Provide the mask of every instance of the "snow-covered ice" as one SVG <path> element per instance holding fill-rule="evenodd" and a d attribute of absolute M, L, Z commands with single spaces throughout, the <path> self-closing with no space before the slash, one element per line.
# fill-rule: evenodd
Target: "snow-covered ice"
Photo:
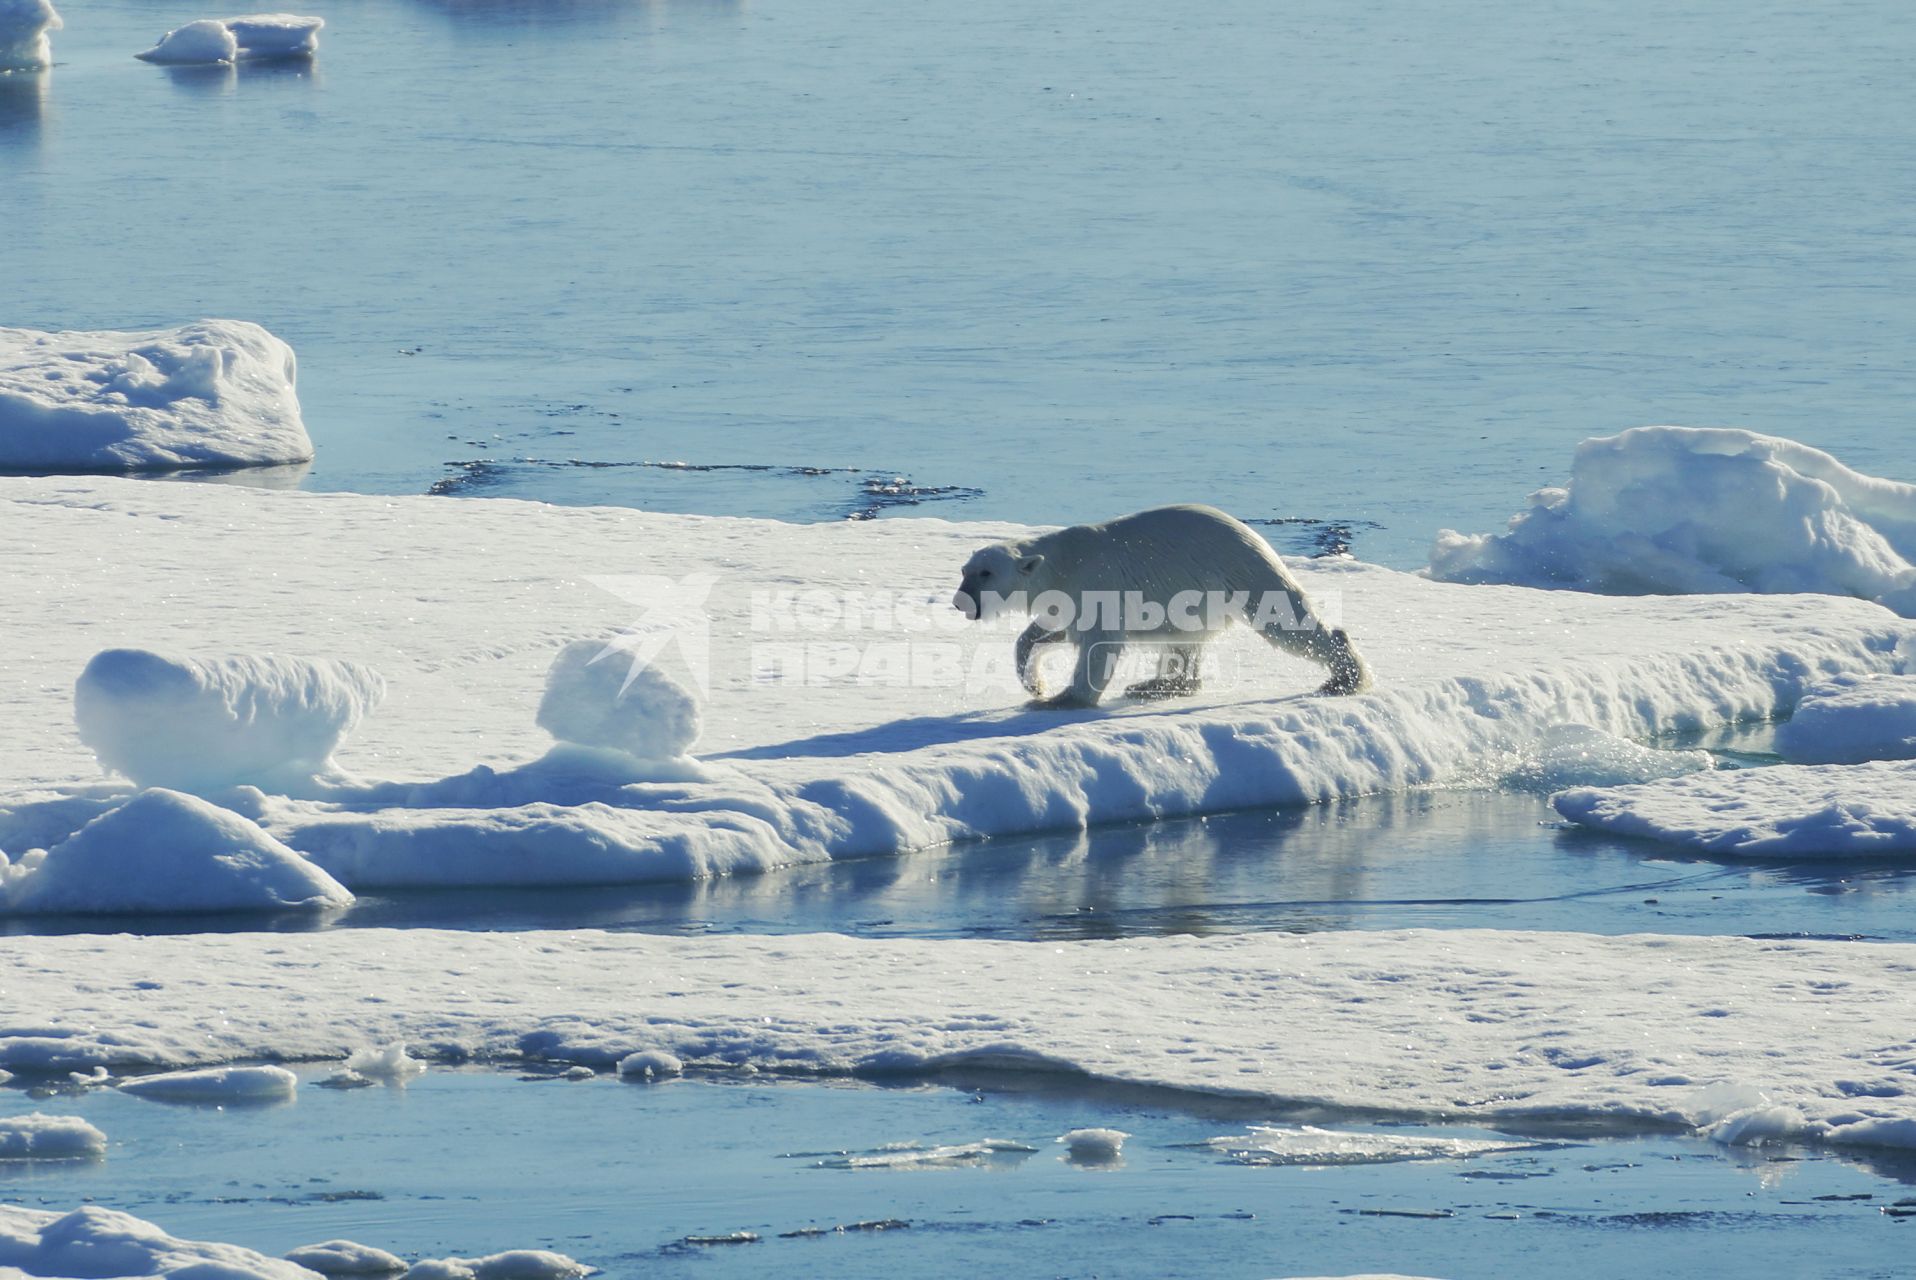
<path fill-rule="evenodd" d="M 1555 809 L 1569 821 L 1611 834 L 1656 840 L 1699 853 L 1754 858 L 1863 857 L 1906 856 L 1916 851 L 1916 762 L 1879 762 L 1854 765 L 1801 766 L 1789 765 L 1706 774 L 1621 787 L 1573 788 L 1551 797 Z"/>
<path fill-rule="evenodd" d="M 173 65 L 206 65 L 253 59 L 309 57 L 318 50 L 318 33 L 324 26 L 323 18 L 277 13 L 221 19 L 196 20 L 165 33 L 152 48 L 135 55 L 145 61 Z"/>
<path fill-rule="evenodd" d="M 12 863 L 0 854 L 0 914 L 99 913 L 181 913 L 256 910 L 316 910 L 348 906 L 354 896 L 334 879 L 243 816 L 182 793 L 153 788 L 111 808 L 50 850 L 28 852 Z"/>
<path fill-rule="evenodd" d="M 661 1079 L 682 1075 L 685 1065 L 676 1055 L 659 1050 L 653 1049 L 636 1051 L 621 1058 L 617 1063 L 617 1071 L 622 1078 L 648 1080 Z"/>
<path fill-rule="evenodd" d="M 1090 1164 L 1115 1162 L 1121 1159 L 1124 1142 L 1133 1135 L 1114 1128 L 1080 1128 L 1068 1131 L 1055 1140 L 1066 1147 L 1068 1157 L 1073 1161 Z"/>
<path fill-rule="evenodd" d="M 406 1271 L 409 1266 L 403 1259 L 387 1251 L 348 1240 L 336 1239 L 295 1249 L 285 1255 L 286 1260 L 326 1276 L 390 1276 Z"/>
<path fill-rule="evenodd" d="M 1842 676 L 1810 688 L 1799 702 L 1791 719 L 1777 729 L 1775 739 L 1778 753 L 1794 764 L 1844 764 L 1916 758 L 1916 676 L 1897 676 Z"/>
<path fill-rule="evenodd" d="M 254 323 L 207 320 L 175 329 L 126 332 L 50 332 L 0 327 L 0 470 L 124 471 L 217 466 L 254 466 L 308 461 L 314 456 L 296 397 L 296 361 L 291 347 Z"/>
<path fill-rule="evenodd" d="M 174 657 L 137 649 L 108 649 L 94 656 L 80 674 L 74 690 L 74 716 L 80 739 L 93 749 L 101 765 L 142 785 L 201 791 L 246 784 L 295 785 L 329 770 L 337 745 L 382 699 L 385 687 L 377 672 L 356 663 L 262 655 L 231 655 L 203 658 Z"/>
<path fill-rule="evenodd" d="M 0 1161 L 53 1159 L 58 1160 L 96 1158 L 106 1153 L 106 1135 L 93 1125 L 78 1117 L 32 1113 L 20 1116 L 0 1117 Z"/>
<path fill-rule="evenodd" d="M 1529 1149 L 1536 1144 L 1519 1141 L 1441 1137 L 1379 1131 L 1339 1131 L 1310 1126 L 1287 1127 L 1253 1126 L 1245 1134 L 1214 1137 L 1205 1144 L 1237 1163 L 1264 1166 L 1294 1165 L 1313 1166 L 1381 1163 L 1433 1159 L 1456 1159 Z"/>
<path fill-rule="evenodd" d="M 1023 1143 L 1006 1139 L 986 1138 L 969 1142 L 941 1144 L 928 1146 L 913 1142 L 892 1144 L 870 1151 L 827 1157 L 817 1161 L 817 1167 L 834 1169 L 904 1171 L 982 1167 L 1000 1157 L 1023 1157 L 1034 1153 L 1037 1149 Z"/>
<path fill-rule="evenodd" d="M 50 0 L 0 0 L 0 72 L 41 69 L 51 64 L 51 46 L 49 32 L 63 28 L 62 19 Z"/>
<path fill-rule="evenodd" d="M 1585 440 L 1577 449 L 1567 487 L 1539 489 L 1502 534 L 1469 535 L 1443 530 L 1432 551 L 1430 574 L 1440 580 L 1468 583 L 1512 583 L 1618 593 L 1823 592 L 1879 601 L 1906 617 L 1916 613 L 1916 486 L 1857 473 L 1824 452 L 1786 439 L 1731 428 L 1638 427 L 1615 436 Z"/>
<path fill-rule="evenodd" d="M 95 785 L 98 768 L 74 735 L 64 690 L 102 638 L 167 654 L 200 648 L 210 625 L 237 654 L 299 648 L 384 673 L 388 699 L 336 749 L 337 767 L 362 779 L 212 794 L 355 890 L 377 886 L 577 884 L 686 878 L 924 847 L 955 840 L 1500 779 L 1558 741 L 1567 724 L 1625 740 L 1787 714 L 1806 688 L 1834 676 L 1898 671 L 1911 625 L 1871 604 L 1822 596 L 1616 598 L 1505 587 L 1460 587 L 1347 561 L 1295 566 L 1313 600 L 1336 601 L 1378 673 L 1378 692 L 1348 699 L 1310 698 L 1313 672 L 1240 635 L 1220 642 L 1220 664 L 1234 675 L 1195 699 L 1067 713 L 1029 711 L 1010 663 L 1013 631 L 962 622 L 947 603 L 955 571 L 977 544 L 1017 529 L 920 520 L 807 526 L 531 504 L 147 486 L 120 479 L 0 481 L 0 534 L 15 551 L 10 582 L 14 680 L 0 690 L 0 713 L 33 751 L 0 755 L 0 845 L 51 844 L 99 809 L 74 788 Z M 536 721 L 555 655 L 577 639 L 640 628 L 671 592 L 631 592 L 632 579 L 680 582 L 715 578 L 694 629 L 654 664 L 702 695 L 701 770 L 672 779 L 614 752 L 552 745 Z M 208 729 L 203 756 L 231 775 L 240 757 L 275 758 Z M 1614 781 L 1684 760 L 1660 754 L 1617 760 Z M 797 582 L 826 602 L 859 600 L 832 611 L 789 603 Z M 707 672 L 701 689 L 681 652 L 696 641 Z M 824 655 L 792 679 L 777 677 L 811 647 Z M 260 548 L 297 548 L 263 573 Z M 306 720 L 324 729 L 308 757 L 329 746 L 334 719 Z"/>
<path fill-rule="evenodd" d="M 142 60 L 166 65 L 198 65 L 233 62 L 238 56 L 238 43 L 232 31 L 222 21 L 208 19 L 194 21 L 164 33 L 153 47 L 135 55 Z"/>
<path fill-rule="evenodd" d="M 686 755 L 701 733 L 700 708 L 694 694 L 669 674 L 654 666 L 635 664 L 629 652 L 598 641 L 578 641 L 563 647 L 554 658 L 537 714 L 537 723 L 560 742 L 619 751 L 643 761 L 674 760 Z"/>
<path fill-rule="evenodd" d="M 219 1103 L 238 1103 L 288 1100 L 296 1096 L 299 1081 L 293 1072 L 277 1066 L 228 1066 L 178 1071 L 140 1076 L 121 1082 L 118 1087 L 121 1092 L 145 1098 L 178 1102 Z"/>
<path fill-rule="evenodd" d="M 0 1273 L 23 1274 L 29 1277 L 91 1277 L 180 1276 L 196 1280 L 316 1280 L 317 1274 L 289 1261 L 271 1258 L 241 1246 L 176 1239 L 152 1223 L 121 1212 L 90 1204 L 65 1214 L 0 1204 Z"/>
<path fill-rule="evenodd" d="M 613 1065 L 640 1049 L 663 1049 L 692 1066 L 911 1075 L 958 1067 L 1084 1073 L 1094 1079 L 1476 1124 L 1552 1119 L 1678 1124 L 1732 1133 L 1738 1116 L 1763 1115 L 1765 1136 L 1868 1146 L 1916 1146 L 1916 1044 L 1906 1013 L 1916 945 L 1461 930 L 1179 937 L 1102 942 L 860 940 L 836 935 L 682 938 L 580 931 L 532 934 L 363 929 L 312 934 L 36 937 L 0 939 L 0 982 L 10 1013 L 0 1032 L 0 1064 L 16 1070 L 193 1066 L 229 1060 L 337 1060 L 358 1046 L 404 1039 L 418 1052 L 443 1058 Z"/>
<path fill-rule="evenodd" d="M 395 1041 L 382 1046 L 359 1049 L 349 1056 L 345 1070 L 371 1080 L 393 1083 L 402 1083 L 427 1071 L 426 1064 L 408 1055 L 404 1041 Z"/>
<path fill-rule="evenodd" d="M 455 1257 L 422 1261 L 414 1264 L 406 1274 L 406 1280 L 569 1280 L 589 1274 L 591 1269 L 563 1254 L 540 1250 L 514 1250 L 496 1254 L 469 1258 Z"/>

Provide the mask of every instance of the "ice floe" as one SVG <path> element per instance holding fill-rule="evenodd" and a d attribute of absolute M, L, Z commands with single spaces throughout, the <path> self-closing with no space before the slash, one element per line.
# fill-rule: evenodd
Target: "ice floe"
<path fill-rule="evenodd" d="M 279 13 L 194 21 L 165 33 L 152 48 L 135 55 L 142 60 L 167 65 L 208 65 L 251 59 L 310 57 L 318 48 L 318 33 L 325 25 L 322 18 Z"/>
<path fill-rule="evenodd" d="M 1382 1163 L 1435 1159 L 1455 1159 L 1530 1149 L 1537 1144 L 1518 1141 L 1438 1137 L 1382 1131 L 1338 1131 L 1309 1126 L 1287 1127 L 1253 1126 L 1244 1134 L 1210 1138 L 1205 1144 L 1236 1163 L 1263 1166 L 1290 1165 L 1314 1166 Z"/>
<path fill-rule="evenodd" d="M 275 1259 L 237 1245 L 188 1241 L 174 1238 L 154 1224 L 122 1212 L 88 1204 L 65 1214 L 0 1204 L 0 1271 L 29 1277 L 186 1276 L 202 1280 L 313 1280 L 316 1273 L 289 1261 Z"/>
<path fill-rule="evenodd" d="M 63 28 L 62 19 L 50 0 L 0 0 L 0 72 L 41 69 L 51 64 L 51 44 L 48 33 Z"/>
<path fill-rule="evenodd" d="M 932 1145 L 928 1146 L 913 1142 L 898 1143 L 863 1152 L 829 1156 L 817 1161 L 817 1167 L 835 1169 L 909 1171 L 916 1170 L 982 1167 L 1001 1159 L 1021 1159 L 1035 1152 L 1037 1148 L 1012 1140 L 988 1138 L 969 1142 Z"/>
<path fill-rule="evenodd" d="M 404 1039 L 418 1051 L 450 1058 L 612 1067 L 633 1052 L 658 1049 L 694 1066 L 915 1076 L 954 1069 L 1043 1071 L 1339 1110 L 1494 1125 L 1545 1119 L 1712 1127 L 1753 1106 L 1790 1122 L 1742 1131 L 1776 1138 L 1881 1146 L 1916 1145 L 1916 1052 L 1904 994 L 1916 965 L 1916 945 L 1465 930 L 1249 935 L 1094 942 L 862 940 L 840 936 L 673 938 L 574 930 L 561 934 L 362 929 L 303 934 L 124 937 L 84 935 L 0 939 L 0 985 L 9 995 L 0 1066 L 44 1072 L 92 1067 L 182 1067 L 228 1060 L 338 1060 L 355 1047 Z"/>
<path fill-rule="evenodd" d="M 317 910 L 350 905 L 354 896 L 327 874 L 244 817 L 185 794 L 153 788 L 111 808 L 50 850 L 29 852 L 13 862 L 0 854 L 0 914 L 103 913 L 179 913 L 278 910 Z"/>
<path fill-rule="evenodd" d="M 401 1258 L 386 1251 L 348 1240 L 336 1239 L 298 1248 L 284 1255 L 286 1260 L 326 1276 L 390 1276 L 406 1271 L 409 1265 Z"/>
<path fill-rule="evenodd" d="M 1616 436 L 1586 440 L 1577 449 L 1567 487 L 1541 489 L 1502 534 L 1464 535 L 1446 529 L 1437 537 L 1429 571 L 1437 579 L 1467 583 L 1511 583 L 1617 593 L 1823 592 L 1878 601 L 1907 617 L 1916 610 L 1916 486 L 1857 473 L 1822 451 L 1782 438 L 1733 429 L 1659 426 L 1632 429 Z"/>
<path fill-rule="evenodd" d="M 1916 676 L 1843 676 L 1815 686 L 1805 692 L 1790 720 L 1777 728 L 1775 739 L 1778 752 L 1789 762 L 1805 764 L 1844 764 L 1916 758 Z"/>
<path fill-rule="evenodd" d="M 33 1113 L 20 1116 L 0 1117 L 0 1161 L 29 1160 L 64 1160 L 96 1158 L 106 1154 L 106 1135 L 93 1125 L 76 1116 L 59 1116 Z"/>
<path fill-rule="evenodd" d="M 1124 1131 L 1112 1128 L 1081 1128 L 1072 1130 L 1058 1137 L 1056 1141 L 1066 1147 L 1068 1157 L 1075 1162 L 1089 1164 L 1111 1164 L 1121 1160 L 1124 1142 L 1132 1135 Z"/>
<path fill-rule="evenodd" d="M 569 1280 L 589 1274 L 593 1270 L 563 1254 L 539 1250 L 515 1250 L 479 1257 L 467 1258 L 455 1257 L 422 1261 L 414 1264 L 406 1274 L 406 1280 Z"/>
<path fill-rule="evenodd" d="M 620 1059 L 617 1064 L 617 1071 L 621 1078 L 651 1080 L 677 1076 L 683 1073 L 684 1065 L 681 1059 L 670 1053 L 655 1049 L 634 1052 Z"/>
<path fill-rule="evenodd" d="M 80 674 L 74 690 L 74 717 L 79 734 L 104 766 L 141 784 L 200 791 L 253 783 L 284 786 L 307 781 L 331 768 L 331 757 L 343 738 L 383 697 L 384 683 L 375 671 L 355 663 L 261 655 L 236 655 L 197 659 L 164 655 L 138 649 L 109 649 L 94 656 Z"/>
<path fill-rule="evenodd" d="M 291 1071 L 275 1066 L 229 1066 L 171 1072 L 140 1076 L 122 1081 L 118 1086 L 121 1092 L 144 1098 L 175 1102 L 214 1103 L 235 1103 L 285 1101 L 297 1095 L 298 1079 Z"/>
<path fill-rule="evenodd" d="M 963 622 L 947 603 L 956 571 L 976 544 L 1017 529 L 911 520 L 810 526 L 526 504 L 145 486 L 123 480 L 0 480 L 0 534 L 14 550 L 9 617 L 18 623 L 0 710 L 30 751 L 0 752 L 0 847 L 56 843 L 106 803 L 59 691 L 93 656 L 63 619 L 110 619 L 113 640 L 162 654 L 202 647 L 208 615 L 177 608 L 182 591 L 215 603 L 223 645 L 241 655 L 298 645 L 385 676 L 387 700 L 333 747 L 371 698 L 361 682 L 273 671 L 227 680 L 204 663 L 151 684 L 185 692 L 142 721 L 146 682 L 105 701 L 104 732 L 80 709 L 89 737 L 145 772 L 192 760 L 196 789 L 255 823 L 353 890 L 384 886 L 582 884 L 689 878 L 925 847 L 948 841 L 1506 779 L 1515 760 L 1542 786 L 1636 779 L 1705 762 L 1636 745 L 1655 735 L 1788 714 L 1805 689 L 1834 677 L 1900 671 L 1911 625 L 1871 604 L 1819 596 L 1617 598 L 1506 587 L 1459 587 L 1356 562 L 1300 562 L 1296 575 L 1359 637 L 1379 676 L 1377 692 L 1344 700 L 1307 697 L 1315 673 L 1242 635 L 1219 642 L 1218 679 L 1197 698 L 1066 713 L 1029 710 L 1011 662 L 1015 631 Z M 593 635 L 662 638 L 649 668 L 696 698 L 699 760 L 639 761 L 630 752 L 686 746 L 692 706 L 676 696 L 603 734 L 588 726 L 587 685 L 624 683 L 615 658 L 573 669 Z M 219 789 L 247 772 L 321 770 L 331 750 L 339 775 Z M 622 746 L 552 745 L 538 710 L 559 689 L 558 733 Z M 158 727 L 176 705 L 191 737 L 176 751 Z M 249 721 L 225 711 L 234 698 L 267 709 Z M 262 548 L 296 548 L 261 573 Z"/>
<path fill-rule="evenodd" d="M 1853 765 L 1781 766 L 1714 773 L 1613 788 L 1573 788 L 1551 797 L 1560 815 L 1577 824 L 1616 835 L 1651 839 L 1703 854 L 1786 859 L 1817 857 L 1865 858 L 1916 854 L 1916 762 L 1882 762 Z"/>
<path fill-rule="evenodd" d="M 126 471 L 215 466 L 254 466 L 308 461 L 313 455 L 296 396 L 296 361 L 291 347 L 254 323 L 208 320 L 174 329 L 127 332 L 49 332 L 0 327 L 0 470 L 79 471 Z"/>
<path fill-rule="evenodd" d="M 426 1063 L 408 1055 L 404 1041 L 395 1041 L 383 1046 L 360 1049 L 349 1056 L 345 1070 L 370 1080 L 401 1084 L 427 1071 Z"/>

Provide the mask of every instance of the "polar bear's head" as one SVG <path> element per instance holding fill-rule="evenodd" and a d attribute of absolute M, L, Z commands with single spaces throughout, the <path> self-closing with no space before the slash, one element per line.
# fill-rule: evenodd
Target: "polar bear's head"
<path fill-rule="evenodd" d="M 964 567 L 960 586 L 953 598 L 953 605 L 967 618 L 979 621 L 990 621 L 1012 611 L 1023 611 L 1029 598 L 1038 588 L 1036 579 L 1045 557 L 1029 551 L 1019 543 L 1000 543 L 982 548 L 971 556 Z"/>

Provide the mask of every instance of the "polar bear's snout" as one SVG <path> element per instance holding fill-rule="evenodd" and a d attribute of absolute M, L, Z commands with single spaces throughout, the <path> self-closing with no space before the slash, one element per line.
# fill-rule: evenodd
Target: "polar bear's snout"
<path fill-rule="evenodd" d="M 981 612 L 974 584 L 970 578 L 966 578 L 952 598 L 952 605 L 968 620 L 979 620 Z"/>

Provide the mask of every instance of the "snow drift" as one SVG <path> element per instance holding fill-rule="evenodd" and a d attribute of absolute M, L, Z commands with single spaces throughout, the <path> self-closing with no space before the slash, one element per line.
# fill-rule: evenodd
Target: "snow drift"
<path fill-rule="evenodd" d="M 1916 611 L 1916 486 L 1859 474 L 1823 452 L 1790 440 L 1733 429 L 1658 426 L 1585 441 L 1577 448 L 1568 487 L 1540 489 L 1502 535 L 1465 535 L 1445 529 L 1435 541 L 1429 572 L 1437 580 L 1466 583 L 1508 583 L 1612 593 L 1822 592 L 1877 601 L 1907 617 Z"/>
<path fill-rule="evenodd" d="M 1850 764 L 1870 761 L 1916 758 L 1916 675 L 1841 676 L 1807 690 L 1790 720 L 1776 729 L 1776 748 L 1784 759 L 1799 764 Z"/>
<path fill-rule="evenodd" d="M 1084 1073 L 1097 1079 L 1398 1116 L 1492 1123 L 1558 1119 L 1686 1125 L 1727 1141 L 1773 1138 L 1885 1147 L 1916 1147 L 1916 1060 L 1906 989 L 1916 944 L 1432 930 L 1056 942 L 864 940 L 835 935 L 669 937 L 577 929 L 558 934 L 366 929 L 300 934 L 33 937 L 0 939 L 0 983 L 12 1012 L 0 1036 L 0 1065 L 44 1071 L 260 1059 L 336 1060 L 357 1046 L 397 1041 L 445 1059 L 569 1063 L 609 1070 L 634 1053 L 671 1054 L 689 1071 L 752 1065 L 764 1070 L 914 1076 L 958 1068 Z"/>
<path fill-rule="evenodd" d="M 41 69 L 51 64 L 50 31 L 62 29 L 63 21 L 50 0 L 0 0 L 0 71 Z"/>
<path fill-rule="evenodd" d="M 314 455 L 295 396 L 296 362 L 291 347 L 256 324 L 210 319 L 177 329 L 128 332 L 53 332 L 0 327 L 0 470 L 114 471 L 213 466 L 255 466 L 307 461 Z"/>
<path fill-rule="evenodd" d="M 1551 798 L 1561 816 L 1577 824 L 1616 835 L 1651 839 L 1701 853 L 1755 858 L 1868 857 L 1916 855 L 1916 762 L 1884 762 L 1853 765 L 1807 766 L 1788 765 L 1698 775 L 1620 787 L 1570 789 Z"/>
<path fill-rule="evenodd" d="M 27 855 L 9 866 L 0 854 L 0 914 L 221 912 L 245 910 L 323 909 L 350 905 L 354 896 L 325 873 L 245 818 L 188 795 L 156 788 L 145 792 L 103 814 L 48 852 Z"/>
<path fill-rule="evenodd" d="M 152 48 L 134 56 L 145 61 L 173 65 L 201 65 L 233 62 L 242 59 L 258 59 L 311 57 L 318 49 L 318 33 L 324 26 L 323 18 L 278 13 L 245 16 L 220 20 L 208 19 L 195 21 L 165 33 Z"/>
<path fill-rule="evenodd" d="M 199 659 L 170 657 L 140 649 L 108 649 L 93 656 L 74 685 L 74 717 L 81 739 L 95 752 L 101 765 L 142 785 L 198 791 L 251 783 L 288 785 L 330 770 L 331 756 L 343 738 L 384 696 L 384 683 L 375 671 L 356 663 L 261 655 L 236 655 Z"/>
<path fill-rule="evenodd" d="M 553 660 L 536 722 L 560 742 L 620 751 L 639 760 L 656 761 L 684 758 L 701 733 L 700 707 L 693 693 L 658 667 L 636 663 L 630 652 L 596 641 L 579 641 L 566 645 Z"/>

